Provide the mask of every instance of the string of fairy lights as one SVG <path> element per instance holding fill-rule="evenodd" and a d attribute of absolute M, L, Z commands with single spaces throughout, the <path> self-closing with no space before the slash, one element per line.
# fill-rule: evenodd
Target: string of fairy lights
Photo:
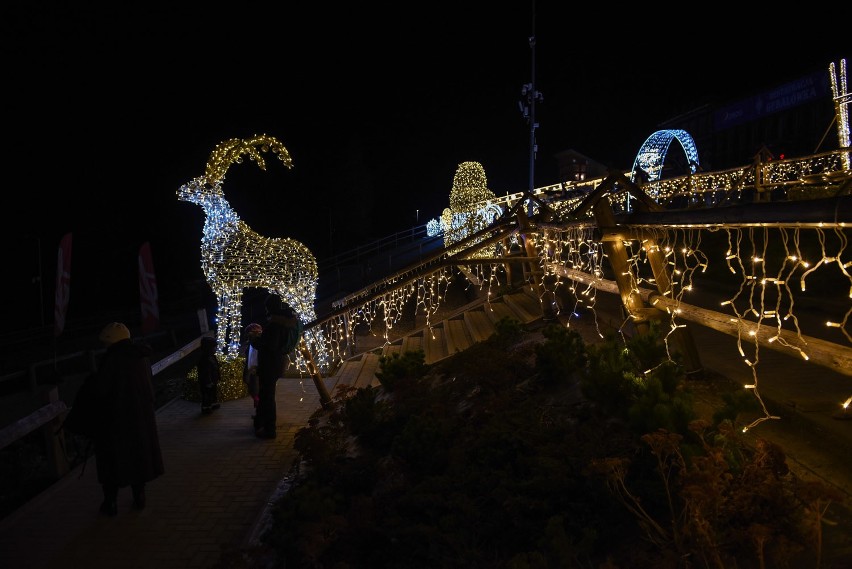
<path fill-rule="evenodd" d="M 737 327 L 737 350 L 744 364 L 750 368 L 754 380 L 743 387 L 752 391 L 760 403 L 764 414 L 744 428 L 748 430 L 768 419 L 776 419 L 766 409 L 759 391 L 760 343 L 754 339 L 770 328 L 769 340 L 807 359 L 808 346 L 794 309 L 797 295 L 806 291 L 808 282 L 833 269 L 840 271 L 852 299 L 852 280 L 849 276 L 848 230 L 843 223 L 826 222 L 808 227 L 795 223 L 787 224 L 668 226 L 634 226 L 649 235 L 646 239 L 625 239 L 624 244 L 628 251 L 629 281 L 637 294 L 643 286 L 657 287 L 653 275 L 649 270 L 648 251 L 662 252 L 671 276 L 668 289 L 660 292 L 675 303 L 665 340 L 667 348 L 671 334 L 684 325 L 679 319 L 679 306 L 697 287 L 707 283 L 706 277 L 699 283 L 696 277 L 719 267 L 739 278 L 737 292 L 721 303 L 720 310 L 726 310 Z M 593 223 L 575 222 L 564 228 L 543 230 L 536 246 L 543 273 L 557 277 L 556 286 L 565 286 L 573 293 L 574 305 L 558 307 L 570 328 L 572 317 L 585 308 L 594 314 L 597 291 L 603 279 L 606 256 Z M 353 308 L 348 318 L 369 321 L 382 317 L 384 337 L 395 320 L 409 305 L 407 295 L 389 293 L 360 310 Z M 441 291 L 459 274 L 444 269 L 406 286 L 408 291 L 419 290 L 418 297 L 441 301 Z M 490 300 L 495 297 L 501 284 L 502 265 L 491 263 L 476 266 L 473 271 Z M 852 308 L 848 305 L 825 326 L 837 330 L 841 341 L 852 342 L 848 326 Z M 416 307 L 428 315 L 434 306 L 418 299 Z M 726 236 L 722 247 L 713 239 L 705 246 L 705 239 L 719 234 Z M 793 170 L 806 175 L 810 168 L 797 167 Z M 825 157 L 816 157 L 828 164 L 840 163 Z M 851 397 L 840 404 L 845 409 L 852 401 Z M 792 329 L 793 340 L 782 330 Z M 559 277 L 569 270 L 572 278 Z"/>
<path fill-rule="evenodd" d="M 710 207 L 742 199 L 744 191 L 752 191 L 758 183 L 780 189 L 802 189 L 836 175 L 842 175 L 850 170 L 845 165 L 851 154 L 848 145 L 838 150 L 829 151 L 811 156 L 770 161 L 759 165 L 750 165 L 718 171 L 704 172 L 649 182 L 641 187 L 649 195 L 655 196 L 655 200 L 664 205 L 681 202 L 687 205 L 701 204 Z M 586 195 L 602 183 L 605 178 L 597 178 L 581 181 L 563 182 L 535 189 L 532 193 L 535 198 L 544 198 L 553 194 L 567 194 L 572 197 L 551 203 L 550 207 L 563 217 L 577 207 Z M 515 204 L 524 197 L 524 193 L 513 193 L 487 199 L 471 204 L 466 211 L 453 212 L 462 217 L 489 207 L 501 212 Z M 433 219 L 427 225 L 427 235 L 439 235 L 444 227 L 444 221 Z M 849 137 L 848 110 L 847 111 L 846 127 L 839 135 Z M 534 203 L 533 215 L 539 213 L 538 205 Z M 613 203 L 613 208 L 618 212 L 619 203 Z M 841 108 L 847 109 L 848 104 Z"/>
<path fill-rule="evenodd" d="M 852 169 L 852 152 L 850 140 L 849 106 L 852 101 L 852 94 L 848 91 L 846 61 L 845 59 L 841 59 L 836 67 L 834 61 L 829 64 L 829 73 L 832 93 L 837 121 L 838 138 L 839 146 L 847 150 L 842 157 L 844 170 L 848 170 Z"/>
<path fill-rule="evenodd" d="M 697 287 L 698 276 L 720 266 L 737 278 L 734 294 L 720 302 L 720 309 L 729 313 L 731 322 L 736 324 L 738 354 L 752 374 L 752 382 L 743 387 L 753 391 L 764 413 L 743 429 L 748 430 L 766 420 L 779 418 L 769 413 L 760 394 L 758 372 L 761 344 L 755 336 L 766 335 L 769 343 L 775 342 L 807 361 L 809 347 L 795 310 L 796 301 L 818 271 L 842 293 L 831 296 L 848 299 L 845 304 L 838 305 L 839 317 L 825 322 L 826 327 L 837 330 L 836 344 L 852 344 L 848 326 L 852 308 L 852 277 L 848 268 L 852 265 L 852 254 L 848 249 L 848 228 L 842 223 L 826 223 L 819 227 L 801 227 L 796 224 L 767 226 L 741 225 L 688 227 L 632 226 L 648 235 L 647 239 L 624 240 L 624 246 L 628 249 L 629 279 L 634 292 L 640 295 L 643 284 L 656 289 L 656 283 L 649 268 L 648 252 L 657 251 L 663 253 L 671 278 L 669 288 L 659 293 L 675 302 L 665 343 L 676 329 L 684 325 L 680 320 L 678 307 Z M 574 292 L 579 306 L 594 309 L 594 281 L 601 279 L 601 263 L 605 256 L 588 228 L 577 226 L 559 230 L 545 230 L 542 248 L 551 250 L 555 254 L 542 256 L 542 266 L 549 274 L 560 275 L 564 272 L 552 270 L 557 264 L 588 276 L 584 283 L 582 278 L 564 279 L 558 283 Z M 719 248 L 716 240 L 705 248 L 702 241 L 717 232 L 725 236 L 726 247 Z M 839 404 L 845 409 L 852 403 L 851 397 Z M 705 279 L 702 284 L 713 282 Z"/>
<path fill-rule="evenodd" d="M 815 227 L 783 226 L 777 224 L 771 227 L 744 226 L 642 227 L 651 239 L 624 240 L 629 256 L 631 286 L 638 292 L 642 286 L 657 286 L 648 270 L 647 241 L 664 254 L 671 277 L 670 288 L 660 293 L 680 304 L 696 286 L 695 277 L 718 265 L 741 279 L 737 293 L 722 303 L 730 312 L 732 321 L 757 323 L 761 327 L 774 326 L 779 332 L 785 322 L 801 340 L 794 344 L 777 332 L 775 341 L 807 359 L 807 346 L 794 311 L 795 293 L 804 291 L 816 272 L 837 268 L 846 280 L 850 298 L 852 294 L 847 228 L 843 225 Z M 343 362 L 356 325 L 363 324 L 371 331 L 376 322 L 376 332 L 390 343 L 395 324 L 408 313 L 423 314 L 431 330 L 430 316 L 437 312 L 452 280 L 461 277 L 447 266 L 400 285 L 390 279 L 383 283 L 384 293 L 361 304 L 354 304 L 344 314 L 325 320 L 317 326 L 324 340 L 315 344 L 311 353 L 323 352 L 330 363 Z M 568 312 L 567 325 L 571 326 L 571 316 L 583 309 L 594 311 L 598 283 L 603 280 L 605 255 L 594 224 L 577 222 L 561 229 L 547 228 L 537 246 L 544 274 L 559 276 L 563 267 L 573 271 L 573 279 L 559 279 L 556 286 L 566 286 L 574 294 L 575 304 L 559 308 Z M 747 386 L 761 402 L 757 370 L 760 359 L 760 344 L 753 341 L 754 327 L 741 326 L 737 341 L 740 356 L 753 372 L 753 382 Z M 501 264 L 490 263 L 475 266 L 474 273 L 480 277 L 479 283 L 490 299 L 499 294 L 503 269 Z M 844 313 L 826 324 L 851 342 L 848 322 L 852 309 L 847 307 Z M 703 242 L 707 234 L 725 234 L 725 247 L 712 246 L 717 259 L 712 259 Z M 676 308 L 672 313 L 669 335 L 681 325 Z M 764 415 L 745 428 L 750 429 L 765 420 L 774 418 L 763 405 Z M 804 251 L 803 242 L 820 244 L 816 252 Z M 770 244 L 784 253 L 768 254 Z M 300 373 L 307 374 L 307 368 L 300 367 Z M 799 284 L 799 291 L 794 291 L 793 283 Z M 776 266 L 769 267 L 767 260 L 772 260 Z"/>

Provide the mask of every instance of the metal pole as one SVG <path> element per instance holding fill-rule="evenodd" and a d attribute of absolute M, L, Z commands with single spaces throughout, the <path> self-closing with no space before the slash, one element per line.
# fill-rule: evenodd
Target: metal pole
<path fill-rule="evenodd" d="M 535 28 L 535 2 L 533 0 L 532 7 L 532 34 L 529 38 L 529 42 L 531 49 L 531 82 L 523 87 L 522 94 L 526 96 L 526 105 L 521 104 L 521 109 L 530 126 L 529 135 L 529 192 L 531 196 L 535 187 L 535 160 L 537 152 L 537 146 L 535 138 L 535 132 L 539 125 L 536 121 L 535 115 L 536 103 L 542 101 L 542 94 L 536 90 L 535 81 L 535 72 L 536 68 L 535 59 L 535 49 L 536 45 Z M 531 216 L 534 213 L 533 208 L 533 203 L 531 199 L 527 199 L 527 214 Z"/>
<path fill-rule="evenodd" d="M 529 137 L 529 190 L 531 194 L 534 189 L 534 170 L 536 151 L 535 132 L 537 125 L 535 119 L 535 111 L 537 94 L 535 90 L 535 46 L 536 42 L 535 33 L 535 10 L 533 1 L 533 10 L 532 23 L 533 35 L 529 38 L 529 42 L 531 49 L 531 87 L 529 99 L 530 105 L 530 118 L 529 122 L 530 128 Z M 527 202 L 530 208 L 531 203 Z"/>
<path fill-rule="evenodd" d="M 40 237 L 33 235 L 24 235 L 28 239 L 33 239 L 36 243 L 37 253 L 38 271 L 37 276 L 31 277 L 31 283 L 34 284 L 38 281 L 39 291 L 40 321 L 42 329 L 45 325 L 44 299 L 43 290 L 43 277 L 42 256 L 41 241 Z"/>
<path fill-rule="evenodd" d="M 44 327 L 45 325 L 44 302 L 43 287 L 43 279 L 42 258 L 41 243 L 40 238 L 36 237 L 38 253 L 38 271 L 39 293 L 40 304 L 41 326 Z"/>

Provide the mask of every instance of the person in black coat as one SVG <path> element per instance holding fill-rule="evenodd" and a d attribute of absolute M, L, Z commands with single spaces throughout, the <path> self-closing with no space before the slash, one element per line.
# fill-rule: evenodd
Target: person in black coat
<path fill-rule="evenodd" d="M 297 330 L 298 315 L 286 302 L 282 302 L 278 295 L 270 294 L 265 301 L 267 321 L 259 335 L 250 338 L 251 345 L 258 351 L 258 362 L 257 371 L 259 382 L 258 399 L 254 421 L 255 433 L 258 438 L 272 439 L 276 438 L 277 409 L 276 404 L 276 385 L 279 378 L 283 375 L 285 362 L 287 358 L 288 346 L 292 341 L 293 330 Z"/>
<path fill-rule="evenodd" d="M 164 473 L 164 468 L 155 413 L 155 402 L 150 360 L 151 350 L 147 345 L 138 345 L 131 342 L 129 329 L 123 323 L 113 322 L 104 327 L 98 338 L 108 347 L 94 377 L 94 390 L 98 410 L 98 432 L 94 439 L 95 454 L 98 479 L 102 487 L 104 499 L 100 507 L 102 513 L 111 516 L 117 515 L 117 497 L 119 488 L 131 486 L 133 494 L 133 507 L 139 511 L 146 506 L 145 485 Z"/>

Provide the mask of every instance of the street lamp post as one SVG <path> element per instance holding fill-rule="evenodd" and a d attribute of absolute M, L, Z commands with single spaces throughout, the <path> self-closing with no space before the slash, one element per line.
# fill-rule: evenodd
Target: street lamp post
<path fill-rule="evenodd" d="M 41 242 L 40 238 L 36 238 L 38 255 L 38 276 L 39 292 L 40 310 L 41 326 L 44 327 L 45 325 L 44 300 L 43 289 L 43 279 L 42 256 Z"/>

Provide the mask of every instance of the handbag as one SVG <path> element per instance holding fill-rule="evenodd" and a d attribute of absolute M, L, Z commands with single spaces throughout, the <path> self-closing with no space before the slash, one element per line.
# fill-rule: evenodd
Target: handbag
<path fill-rule="evenodd" d="M 100 428 L 99 413 L 99 407 L 94 390 L 94 376 L 90 375 L 84 381 L 75 395 L 73 403 L 59 429 L 64 429 L 71 433 L 93 439 L 97 435 Z"/>
<path fill-rule="evenodd" d="M 83 477 L 88 460 L 94 453 L 94 440 L 100 428 L 99 407 L 94 388 L 94 373 L 85 379 L 75 395 L 73 403 L 59 427 L 55 432 L 57 436 L 66 431 L 83 439 L 81 450 L 79 455 L 82 459 L 82 467 L 79 478 Z M 67 460 L 68 456 L 63 437 L 59 439 Z"/>

